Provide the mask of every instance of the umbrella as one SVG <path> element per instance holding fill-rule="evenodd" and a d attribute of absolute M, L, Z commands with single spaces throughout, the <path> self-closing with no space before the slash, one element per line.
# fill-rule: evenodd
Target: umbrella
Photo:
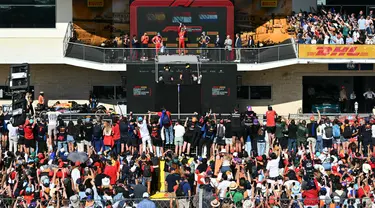
<path fill-rule="evenodd" d="M 84 152 L 73 152 L 69 153 L 69 154 L 67 159 L 73 162 L 77 162 L 78 161 L 82 163 L 85 163 L 88 159 L 88 157 L 86 153 Z"/>

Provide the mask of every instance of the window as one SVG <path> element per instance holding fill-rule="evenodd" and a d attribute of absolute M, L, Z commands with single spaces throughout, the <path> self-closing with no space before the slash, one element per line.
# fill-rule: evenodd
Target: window
<path fill-rule="evenodd" d="M 126 87 L 118 86 L 93 86 L 93 94 L 100 100 L 121 100 L 126 99 Z"/>
<path fill-rule="evenodd" d="M 271 87 L 272 86 L 238 86 L 237 89 L 237 99 L 244 99 L 249 100 L 247 99 L 254 100 L 258 100 L 263 99 L 267 100 L 272 98 Z"/>
<path fill-rule="evenodd" d="M 237 99 L 249 99 L 249 86 L 238 86 L 237 89 Z"/>
<path fill-rule="evenodd" d="M 10 93 L 9 86 L 0 86 L 0 100 L 12 100 L 12 97 Z M 30 86 L 29 89 L 29 90 L 32 94 L 32 99 L 35 99 L 34 88 L 34 86 Z"/>
<path fill-rule="evenodd" d="M 271 99 L 271 86 L 250 86 L 250 99 Z"/>
<path fill-rule="evenodd" d="M 0 28 L 55 28 L 56 18 L 56 0 L 17 0 L 13 1 L 9 0 L 2 0 L 0 4 Z"/>

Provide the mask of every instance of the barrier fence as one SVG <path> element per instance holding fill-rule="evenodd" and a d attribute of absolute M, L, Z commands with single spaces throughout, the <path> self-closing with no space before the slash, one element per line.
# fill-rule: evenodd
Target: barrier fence
<path fill-rule="evenodd" d="M 224 48 L 187 48 L 183 50 L 179 50 L 178 48 L 164 48 L 160 50 L 156 50 L 155 48 L 120 48 L 122 47 L 113 48 L 101 47 L 88 45 L 76 42 L 69 42 L 65 54 L 66 57 L 101 63 L 115 64 L 130 63 L 155 63 L 155 55 L 178 55 L 182 54 L 187 55 L 194 55 L 199 56 L 202 63 L 208 62 L 211 63 L 231 63 L 236 62 L 243 63 L 262 63 L 292 59 L 297 58 L 295 49 L 296 45 L 292 43 L 279 45 L 275 46 L 254 48 L 245 48 L 228 50 Z M 240 56 L 239 60 L 235 61 L 237 56 Z"/>
<path fill-rule="evenodd" d="M 223 198 L 219 199 L 216 195 L 208 193 L 201 193 L 190 197 L 159 198 L 157 199 L 151 197 L 150 200 L 154 203 L 157 208 L 211 208 L 215 207 L 230 208 L 246 208 L 275 206 L 286 207 L 317 207 L 321 208 L 328 207 L 350 207 L 355 208 L 370 207 L 375 205 L 369 197 L 361 198 L 342 198 L 321 196 L 320 198 L 286 198 L 277 198 L 273 196 L 265 197 L 246 198 L 239 201 L 234 202 L 232 198 Z M 49 206 L 56 207 L 59 203 L 60 207 L 71 207 L 72 204 L 70 200 L 66 199 L 60 200 L 45 200 L 35 199 L 30 202 L 26 202 L 23 197 L 17 197 L 16 199 L 12 198 L 0 198 L 0 205 L 2 208 L 25 207 L 30 207 L 29 205 L 33 203 L 39 203 L 45 207 Z M 143 199 L 126 198 L 128 199 L 121 198 L 121 199 L 111 202 L 112 207 L 121 208 L 136 208 Z M 97 200 L 91 201 L 86 204 L 86 200 L 81 200 L 74 203 L 80 207 L 85 207 L 89 204 L 94 204 L 94 207 L 106 207 L 109 203 L 104 200 L 101 201 Z M 23 206 L 25 204 L 28 206 Z"/>

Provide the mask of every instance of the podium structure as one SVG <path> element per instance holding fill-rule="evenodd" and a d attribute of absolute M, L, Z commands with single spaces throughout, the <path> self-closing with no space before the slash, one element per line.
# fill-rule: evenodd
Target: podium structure
<path fill-rule="evenodd" d="M 159 64 L 169 65 L 176 64 L 185 64 L 187 63 L 191 65 L 196 64 L 197 68 L 197 77 L 200 77 L 201 73 L 200 71 L 201 63 L 199 56 L 193 55 L 158 55 L 155 59 L 155 82 L 158 83 L 159 79 Z"/>

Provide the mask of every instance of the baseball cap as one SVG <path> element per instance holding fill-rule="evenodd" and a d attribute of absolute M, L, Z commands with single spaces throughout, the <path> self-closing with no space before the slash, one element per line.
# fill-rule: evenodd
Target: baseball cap
<path fill-rule="evenodd" d="M 144 192 L 143 194 L 143 198 L 146 198 L 150 197 L 148 192 Z"/>
<path fill-rule="evenodd" d="M 142 117 L 138 117 L 138 121 L 140 122 L 144 120 L 143 119 Z"/>

